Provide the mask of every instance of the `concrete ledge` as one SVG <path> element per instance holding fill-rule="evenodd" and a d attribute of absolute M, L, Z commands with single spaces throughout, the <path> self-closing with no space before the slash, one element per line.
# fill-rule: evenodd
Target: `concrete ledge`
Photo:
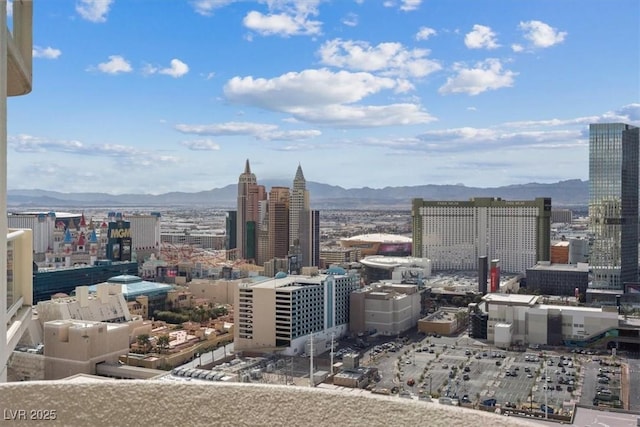
<path fill-rule="evenodd" d="M 55 420 L 47 421 L 47 426 L 121 426 L 134 425 L 175 426 L 179 425 L 200 426 L 224 425 L 243 426 L 334 426 L 338 425 L 397 426 L 414 426 L 418 425 L 441 426 L 489 425 L 493 427 L 506 426 L 527 426 L 538 425 L 526 421 L 463 408 L 442 406 L 438 404 L 384 396 L 354 396 L 329 390 L 294 387 L 244 384 L 215 384 L 205 385 L 151 381 L 108 381 L 96 383 L 70 383 L 62 381 L 46 381 L 0 384 L 0 416 L 4 423 L 19 425 L 31 423 L 30 415 L 42 415 L 49 411 L 55 411 Z M 22 409 L 27 418 L 23 421 L 7 421 L 7 417 L 15 416 Z"/>

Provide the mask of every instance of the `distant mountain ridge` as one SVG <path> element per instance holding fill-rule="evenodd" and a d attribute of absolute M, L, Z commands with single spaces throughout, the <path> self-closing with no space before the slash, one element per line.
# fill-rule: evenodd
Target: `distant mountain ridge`
<path fill-rule="evenodd" d="M 551 197 L 553 206 L 560 207 L 585 207 L 588 203 L 588 181 L 576 179 L 550 183 L 529 183 L 490 188 L 469 187 L 461 185 L 425 185 L 388 187 L 377 189 L 367 187 L 346 189 L 342 187 L 308 181 L 307 188 L 310 192 L 312 209 L 347 209 L 388 208 L 409 209 L 413 198 L 422 198 L 428 200 L 467 200 L 474 197 L 498 197 L 508 200 L 529 200 L 538 197 Z M 236 208 L 237 184 L 232 184 L 221 188 L 197 192 L 171 192 L 158 195 L 142 194 L 128 194 L 112 195 L 105 193 L 66 193 L 36 189 L 30 190 L 8 190 L 7 205 L 12 208 L 58 207 L 77 207 L 82 206 L 107 207 L 146 206 L 152 207 L 181 206 L 224 208 Z M 280 180 L 264 180 L 259 183 L 268 188 L 275 186 L 292 186 L 291 182 Z"/>

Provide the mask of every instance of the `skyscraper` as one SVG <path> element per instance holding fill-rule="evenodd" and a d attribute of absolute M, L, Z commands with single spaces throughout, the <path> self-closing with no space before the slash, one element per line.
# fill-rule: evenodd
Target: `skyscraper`
<path fill-rule="evenodd" d="M 306 187 L 306 181 L 300 164 L 296 172 L 293 183 L 293 189 L 291 193 L 289 228 L 289 240 L 290 254 L 301 257 L 300 266 L 319 266 L 319 211 L 311 211 L 309 193 Z"/>
<path fill-rule="evenodd" d="M 286 258 L 289 250 L 289 219 L 290 195 L 288 187 L 278 187 L 274 186 L 269 193 L 268 212 L 269 218 L 268 225 L 269 243 L 269 256 L 267 260 L 273 258 Z"/>
<path fill-rule="evenodd" d="M 590 288 L 623 290 L 624 283 L 638 281 L 638 215 L 639 175 L 639 129 L 630 125 L 621 123 L 590 124 L 589 153 L 589 210 L 590 228 L 594 236 L 590 260 L 593 276 Z"/>
<path fill-rule="evenodd" d="M 264 186 L 258 185 L 256 177 L 251 171 L 249 161 L 247 158 L 244 172 L 240 175 L 238 185 L 237 212 L 237 231 L 236 238 L 238 257 L 244 259 L 256 259 L 257 224 L 259 213 L 259 202 L 266 199 L 266 194 Z"/>
<path fill-rule="evenodd" d="M 293 188 L 291 194 L 289 226 L 289 246 L 300 246 L 301 235 L 306 235 L 309 231 L 304 218 L 308 213 L 309 209 L 309 194 L 306 188 L 306 181 L 300 164 L 298 167 L 293 182 Z M 302 260 L 308 266 L 307 261 Z"/>

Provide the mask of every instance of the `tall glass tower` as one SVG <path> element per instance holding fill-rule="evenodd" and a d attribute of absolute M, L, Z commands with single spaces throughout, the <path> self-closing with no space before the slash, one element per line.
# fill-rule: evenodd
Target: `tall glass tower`
<path fill-rule="evenodd" d="M 590 124 L 589 157 L 589 209 L 590 229 L 594 237 L 590 259 L 590 265 L 594 275 L 590 288 L 623 290 L 625 283 L 638 281 L 638 238 L 639 164 L 639 128 L 621 123 Z"/>

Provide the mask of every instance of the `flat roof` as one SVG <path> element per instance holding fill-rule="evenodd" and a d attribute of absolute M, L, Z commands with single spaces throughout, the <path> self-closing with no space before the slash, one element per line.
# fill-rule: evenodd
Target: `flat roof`
<path fill-rule="evenodd" d="M 131 282 L 126 281 L 124 282 L 120 281 L 112 282 L 110 280 L 106 283 L 120 285 L 122 290 L 122 294 L 126 296 L 144 295 L 145 294 L 155 292 L 167 292 L 173 288 L 173 285 L 147 281 L 138 278 L 138 280 Z M 95 293 L 99 284 L 89 286 L 89 292 Z M 126 276 L 129 277 L 138 277 L 136 276 Z M 117 277 L 123 277 L 122 275 Z"/>
<path fill-rule="evenodd" d="M 27 211 L 25 212 L 13 212 L 8 215 L 17 215 L 34 216 L 43 215 L 47 216 L 51 213 L 54 213 L 56 219 L 79 218 L 83 215 L 80 213 L 77 214 L 65 212 L 37 211 Z"/>
<path fill-rule="evenodd" d="M 378 233 L 373 233 L 371 234 L 366 234 L 354 236 L 348 238 L 340 239 L 343 241 L 362 241 L 369 242 L 392 243 L 412 243 L 412 238 L 406 236 L 390 234 Z"/>
<path fill-rule="evenodd" d="M 557 305 L 541 304 L 538 308 L 545 309 L 553 309 L 565 311 L 592 312 L 607 312 L 600 307 L 595 307 L 573 306 Z M 610 312 L 616 315 L 618 314 L 614 311 Z"/>
<path fill-rule="evenodd" d="M 508 303 L 524 305 L 526 304 L 531 305 L 535 304 L 540 296 L 536 295 L 513 294 L 491 293 L 487 293 L 482 299 L 488 303 Z"/>
<path fill-rule="evenodd" d="M 279 288 L 296 289 L 306 284 L 311 285 L 319 285 L 328 275 L 309 276 L 297 275 L 288 275 L 285 277 L 272 279 L 259 282 L 251 285 L 251 287 L 255 289 L 266 288 Z"/>
<path fill-rule="evenodd" d="M 587 272 L 588 274 L 589 268 L 589 264 L 585 263 L 571 264 L 564 264 L 555 263 L 551 264 L 537 264 L 527 269 L 528 270 L 541 270 L 564 271 L 568 271 Z"/>
<path fill-rule="evenodd" d="M 425 258 L 409 257 L 386 256 L 378 255 L 372 255 L 364 258 L 359 261 L 362 264 L 368 267 L 390 269 L 401 266 L 410 266 L 415 265 L 419 267 L 425 267 L 425 264 L 429 264 L 429 259 Z"/>

